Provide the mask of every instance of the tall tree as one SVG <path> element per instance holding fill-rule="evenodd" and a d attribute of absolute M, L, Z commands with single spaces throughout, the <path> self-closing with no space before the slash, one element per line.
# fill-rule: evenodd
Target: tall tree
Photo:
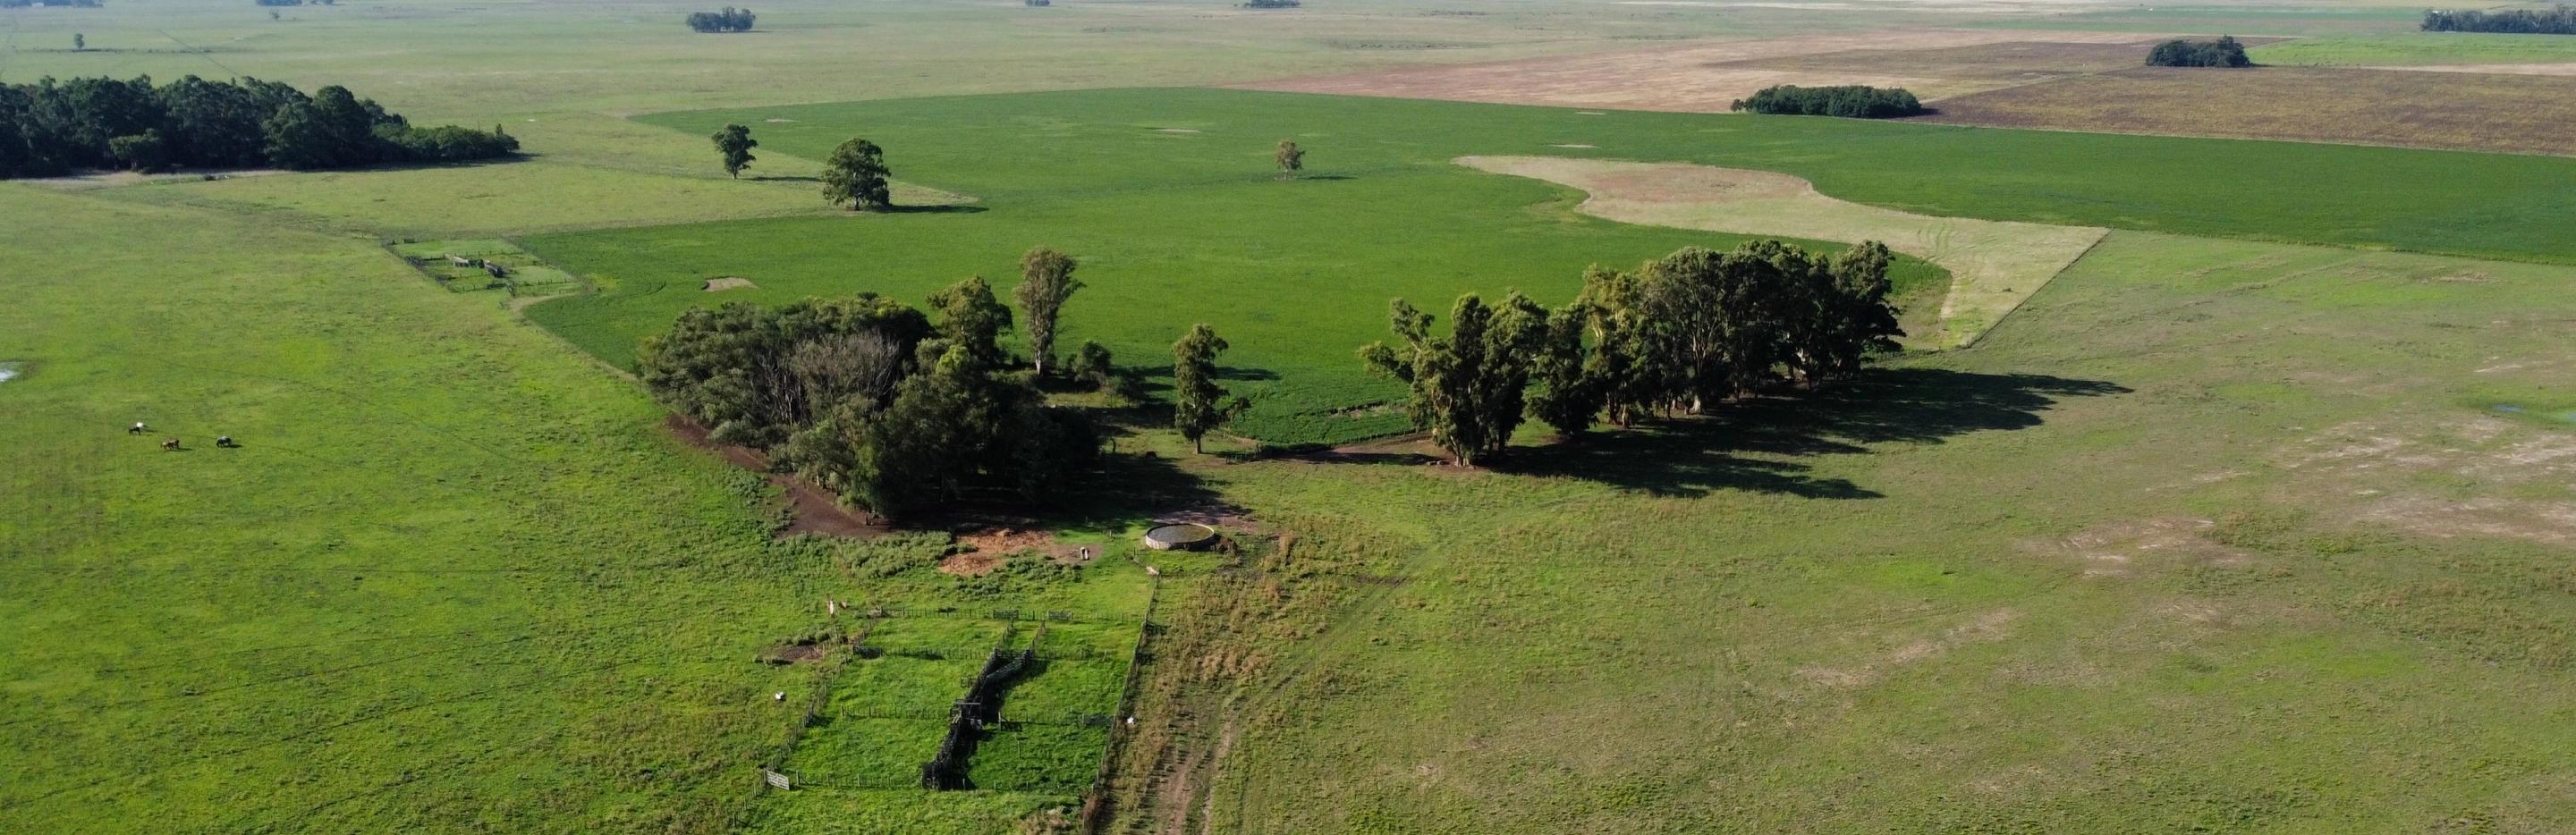
<path fill-rule="evenodd" d="M 1588 429 L 1602 409 L 1596 386 L 1589 374 L 1585 337 L 1591 313 L 1580 301 L 1548 314 L 1544 332 L 1537 337 L 1537 349 L 1531 356 L 1531 375 L 1540 386 L 1528 399 L 1528 415 L 1554 428 L 1560 438 L 1574 439 Z"/>
<path fill-rule="evenodd" d="M 1274 157 L 1280 171 L 1292 174 L 1302 170 L 1304 152 L 1294 140 L 1282 139 L 1276 149 Z"/>
<path fill-rule="evenodd" d="M 839 145 L 828 158 L 822 176 L 824 197 L 835 206 L 847 204 L 856 209 L 870 211 L 883 211 L 891 208 L 889 179 L 891 172 L 884 161 L 882 148 L 864 138 L 853 138 Z"/>
<path fill-rule="evenodd" d="M 940 317 L 938 335 L 947 343 L 939 350 L 963 350 L 966 358 L 984 369 L 1000 369 L 1008 360 L 998 343 L 999 335 L 1012 327 L 1012 312 L 997 300 L 989 284 L 980 276 L 973 276 L 934 293 L 927 298 L 930 306 Z"/>
<path fill-rule="evenodd" d="M 1247 399 L 1231 396 L 1216 380 L 1216 357 L 1231 346 L 1204 323 L 1195 324 L 1174 346 L 1174 425 L 1193 445 L 1195 451 L 1204 452 L 1202 438 L 1249 407 Z"/>
<path fill-rule="evenodd" d="M 721 156 L 723 166 L 731 178 L 738 179 L 740 172 L 757 158 L 750 151 L 760 144 L 750 136 L 750 128 L 740 124 L 728 124 L 710 137 Z"/>
<path fill-rule="evenodd" d="M 1039 247 L 1028 250 L 1021 262 L 1024 280 L 1014 291 L 1024 315 L 1025 329 L 1038 375 L 1045 375 L 1054 356 L 1052 350 L 1062 307 L 1074 293 L 1084 286 L 1073 274 L 1078 264 L 1071 256 L 1047 247 Z"/>
<path fill-rule="evenodd" d="M 1545 310 L 1515 292 L 1502 305 L 1489 306 L 1473 293 L 1461 297 L 1453 308 L 1450 334 L 1444 338 L 1431 333 L 1433 318 L 1399 298 L 1391 304 L 1391 326 L 1402 344 L 1374 343 L 1361 349 L 1361 358 L 1370 369 L 1409 385 L 1408 416 L 1415 428 L 1429 430 L 1434 443 L 1466 466 L 1504 451 L 1524 416 L 1525 396 L 1530 379 L 1531 355 L 1541 348 L 1548 324 Z"/>
<path fill-rule="evenodd" d="M 75 33 L 73 39 L 74 47 L 74 51 L 85 51 L 86 47 L 85 35 L 81 33 Z"/>

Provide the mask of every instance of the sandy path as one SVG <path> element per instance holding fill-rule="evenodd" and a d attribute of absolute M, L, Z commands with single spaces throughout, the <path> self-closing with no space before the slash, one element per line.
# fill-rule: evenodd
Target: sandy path
<path fill-rule="evenodd" d="M 2129 33 L 1938 29 L 1793 37 L 1708 43 L 1620 52 L 1457 65 L 1416 67 L 1235 85 L 1247 89 L 1656 111 L 1721 112 L 1736 100 L 1775 84 L 1903 86 L 1927 100 L 2009 85 L 1997 79 L 1943 78 L 1936 73 L 1904 74 L 1721 67 L 1714 64 L 1857 50 L 1920 50 L 2018 42 L 2120 44 L 2152 41 L 2153 35 Z"/>
<path fill-rule="evenodd" d="M 1910 336 L 1908 343 L 1930 347 L 1965 347 L 2101 239 L 2107 229 L 1928 216 L 1852 203 L 1821 195 L 1803 178 L 1771 172 L 1683 164 L 1504 156 L 1459 158 L 1457 163 L 1485 171 L 1544 180 L 1587 191 L 1583 212 L 1615 221 L 1735 233 L 1847 241 L 1879 240 L 1895 250 L 1936 263 L 1953 273 L 1953 283 L 1943 302 L 1938 332 Z"/>

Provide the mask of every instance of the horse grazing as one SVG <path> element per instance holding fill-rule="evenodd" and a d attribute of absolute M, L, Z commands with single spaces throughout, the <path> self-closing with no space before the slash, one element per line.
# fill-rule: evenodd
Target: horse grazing
<path fill-rule="evenodd" d="M 161 448 L 166 451 L 181 451 L 181 440 L 174 438 L 162 441 Z"/>

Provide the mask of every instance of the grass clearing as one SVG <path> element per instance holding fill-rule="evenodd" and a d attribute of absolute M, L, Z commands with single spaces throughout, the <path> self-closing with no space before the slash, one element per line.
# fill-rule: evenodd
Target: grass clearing
<path fill-rule="evenodd" d="M 1464 157 L 1458 163 L 1480 170 L 1543 180 L 1583 190 L 1589 195 L 1580 207 L 1587 213 L 1620 222 L 1701 229 L 1747 235 L 1798 235 L 1836 240 L 1877 240 L 1950 271 L 1947 287 L 1898 288 L 1897 299 L 1918 295 L 1939 300 L 1927 305 L 1900 304 L 1911 344 L 1935 347 L 1965 347 L 2092 246 L 2108 231 L 2101 229 L 1924 216 L 1850 203 L 1819 194 L 1804 180 L 1775 173 L 1674 164 L 1655 164 L 1542 157 Z"/>
<path fill-rule="evenodd" d="M 1921 121 L 1988 126 L 2338 142 L 2535 154 L 2576 155 L 2576 137 L 2563 128 L 2576 112 L 2576 78 L 2533 75 L 2489 75 L 2466 80 L 2454 74 L 2370 69 L 2273 67 L 2221 72 L 2142 67 L 1968 95 L 1941 101 L 1938 113 Z"/>
<path fill-rule="evenodd" d="M 1224 468 L 1224 490 L 1251 508 L 1296 508 L 1294 555 L 1176 606 L 1168 645 L 1244 665 L 1216 674 L 1177 664 L 1150 667 L 1142 715 L 1166 718 L 1122 769 L 1127 832 L 1206 827 L 1223 831 L 2126 830 L 2130 828 L 2403 831 L 2471 819 L 2500 831 L 2546 831 L 2570 812 L 2569 645 L 2576 623 L 2558 538 L 2573 533 L 2563 427 L 2500 419 L 2456 403 L 2475 392 L 2571 389 L 2564 268 L 2116 232 L 1970 350 L 1909 358 L 1830 404 L 1747 404 L 1713 421 L 1528 450 L 1502 472 L 1463 475 L 1430 468 L 1264 464 Z M 1337 578 L 1389 560 L 1402 584 L 1364 587 Z"/>

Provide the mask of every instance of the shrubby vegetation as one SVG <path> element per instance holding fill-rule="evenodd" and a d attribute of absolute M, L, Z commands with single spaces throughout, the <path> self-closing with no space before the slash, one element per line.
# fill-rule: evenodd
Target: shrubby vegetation
<path fill-rule="evenodd" d="M 2494 11 L 2467 10 L 2459 11 L 2427 10 L 2421 25 L 2422 31 L 2533 34 L 2576 34 L 2576 9 L 2562 4 L 2548 10 L 2517 9 Z"/>
<path fill-rule="evenodd" d="M 288 85 L 249 78 L 224 83 L 191 76 L 159 88 L 146 76 L 127 81 L 106 78 L 44 79 L 34 84 L 0 86 L 0 178 L 60 175 L 88 167 L 159 171 L 174 167 L 330 169 L 399 162 L 444 162 L 494 158 L 514 153 L 519 143 L 496 126 L 489 132 L 453 126 L 421 128 L 340 86 L 326 86 L 309 96 Z"/>
<path fill-rule="evenodd" d="M 1870 354 L 1896 350 L 1898 328 L 1885 274 L 1893 256 L 1881 243 L 1865 243 L 1829 260 L 1772 239 L 1721 253 L 1692 246 L 1628 272 L 1593 268 L 1580 299 L 1552 312 L 1516 293 L 1491 307 L 1473 293 L 1457 300 L 1446 337 L 1433 333 L 1433 318 L 1399 298 L 1392 305 L 1392 325 L 1399 344 L 1373 343 L 1360 351 L 1370 369 L 1409 385 L 1407 413 L 1415 428 L 1430 430 L 1434 443 L 1468 465 L 1502 452 L 1524 418 L 1537 418 L 1569 437 L 1604 419 L 1623 428 L 1655 413 L 1691 412 L 1784 381 L 1810 388 L 1853 374 Z"/>
<path fill-rule="evenodd" d="M 685 22 L 692 30 L 702 33 L 745 32 L 752 31 L 756 16 L 751 10 L 726 7 L 717 12 L 697 12 L 686 15 Z"/>
<path fill-rule="evenodd" d="M 1853 118 L 1891 118 L 1918 115 L 1927 112 L 1915 95 L 1902 88 L 1885 89 L 1861 85 L 1814 87 L 1780 85 L 1762 89 L 1749 98 L 1732 102 L 1731 110 L 1780 115 L 1817 115 Z"/>
<path fill-rule="evenodd" d="M 998 495 L 1025 503 L 1041 500 L 1096 457 L 1100 436 L 1088 416 L 1077 410 L 1049 407 L 1026 375 L 1012 372 L 997 337 L 1011 326 L 1011 315 L 981 278 L 970 278 L 929 298 L 938 320 L 893 300 L 869 294 L 842 300 L 811 300 L 770 308 L 744 303 L 689 310 L 667 333 L 646 339 L 638 351 L 638 372 L 657 400 L 709 428 L 712 439 L 766 449 L 776 469 L 795 472 L 838 494 L 846 503 L 881 516 L 904 519 L 942 502 Z"/>
<path fill-rule="evenodd" d="M 2244 68 L 2252 65 L 2242 44 L 2230 36 L 2222 36 L 2214 41 L 2194 41 L 2179 39 L 2164 41 L 2151 50 L 2146 62 L 2148 66 L 2171 67 L 2201 67 Z"/>

